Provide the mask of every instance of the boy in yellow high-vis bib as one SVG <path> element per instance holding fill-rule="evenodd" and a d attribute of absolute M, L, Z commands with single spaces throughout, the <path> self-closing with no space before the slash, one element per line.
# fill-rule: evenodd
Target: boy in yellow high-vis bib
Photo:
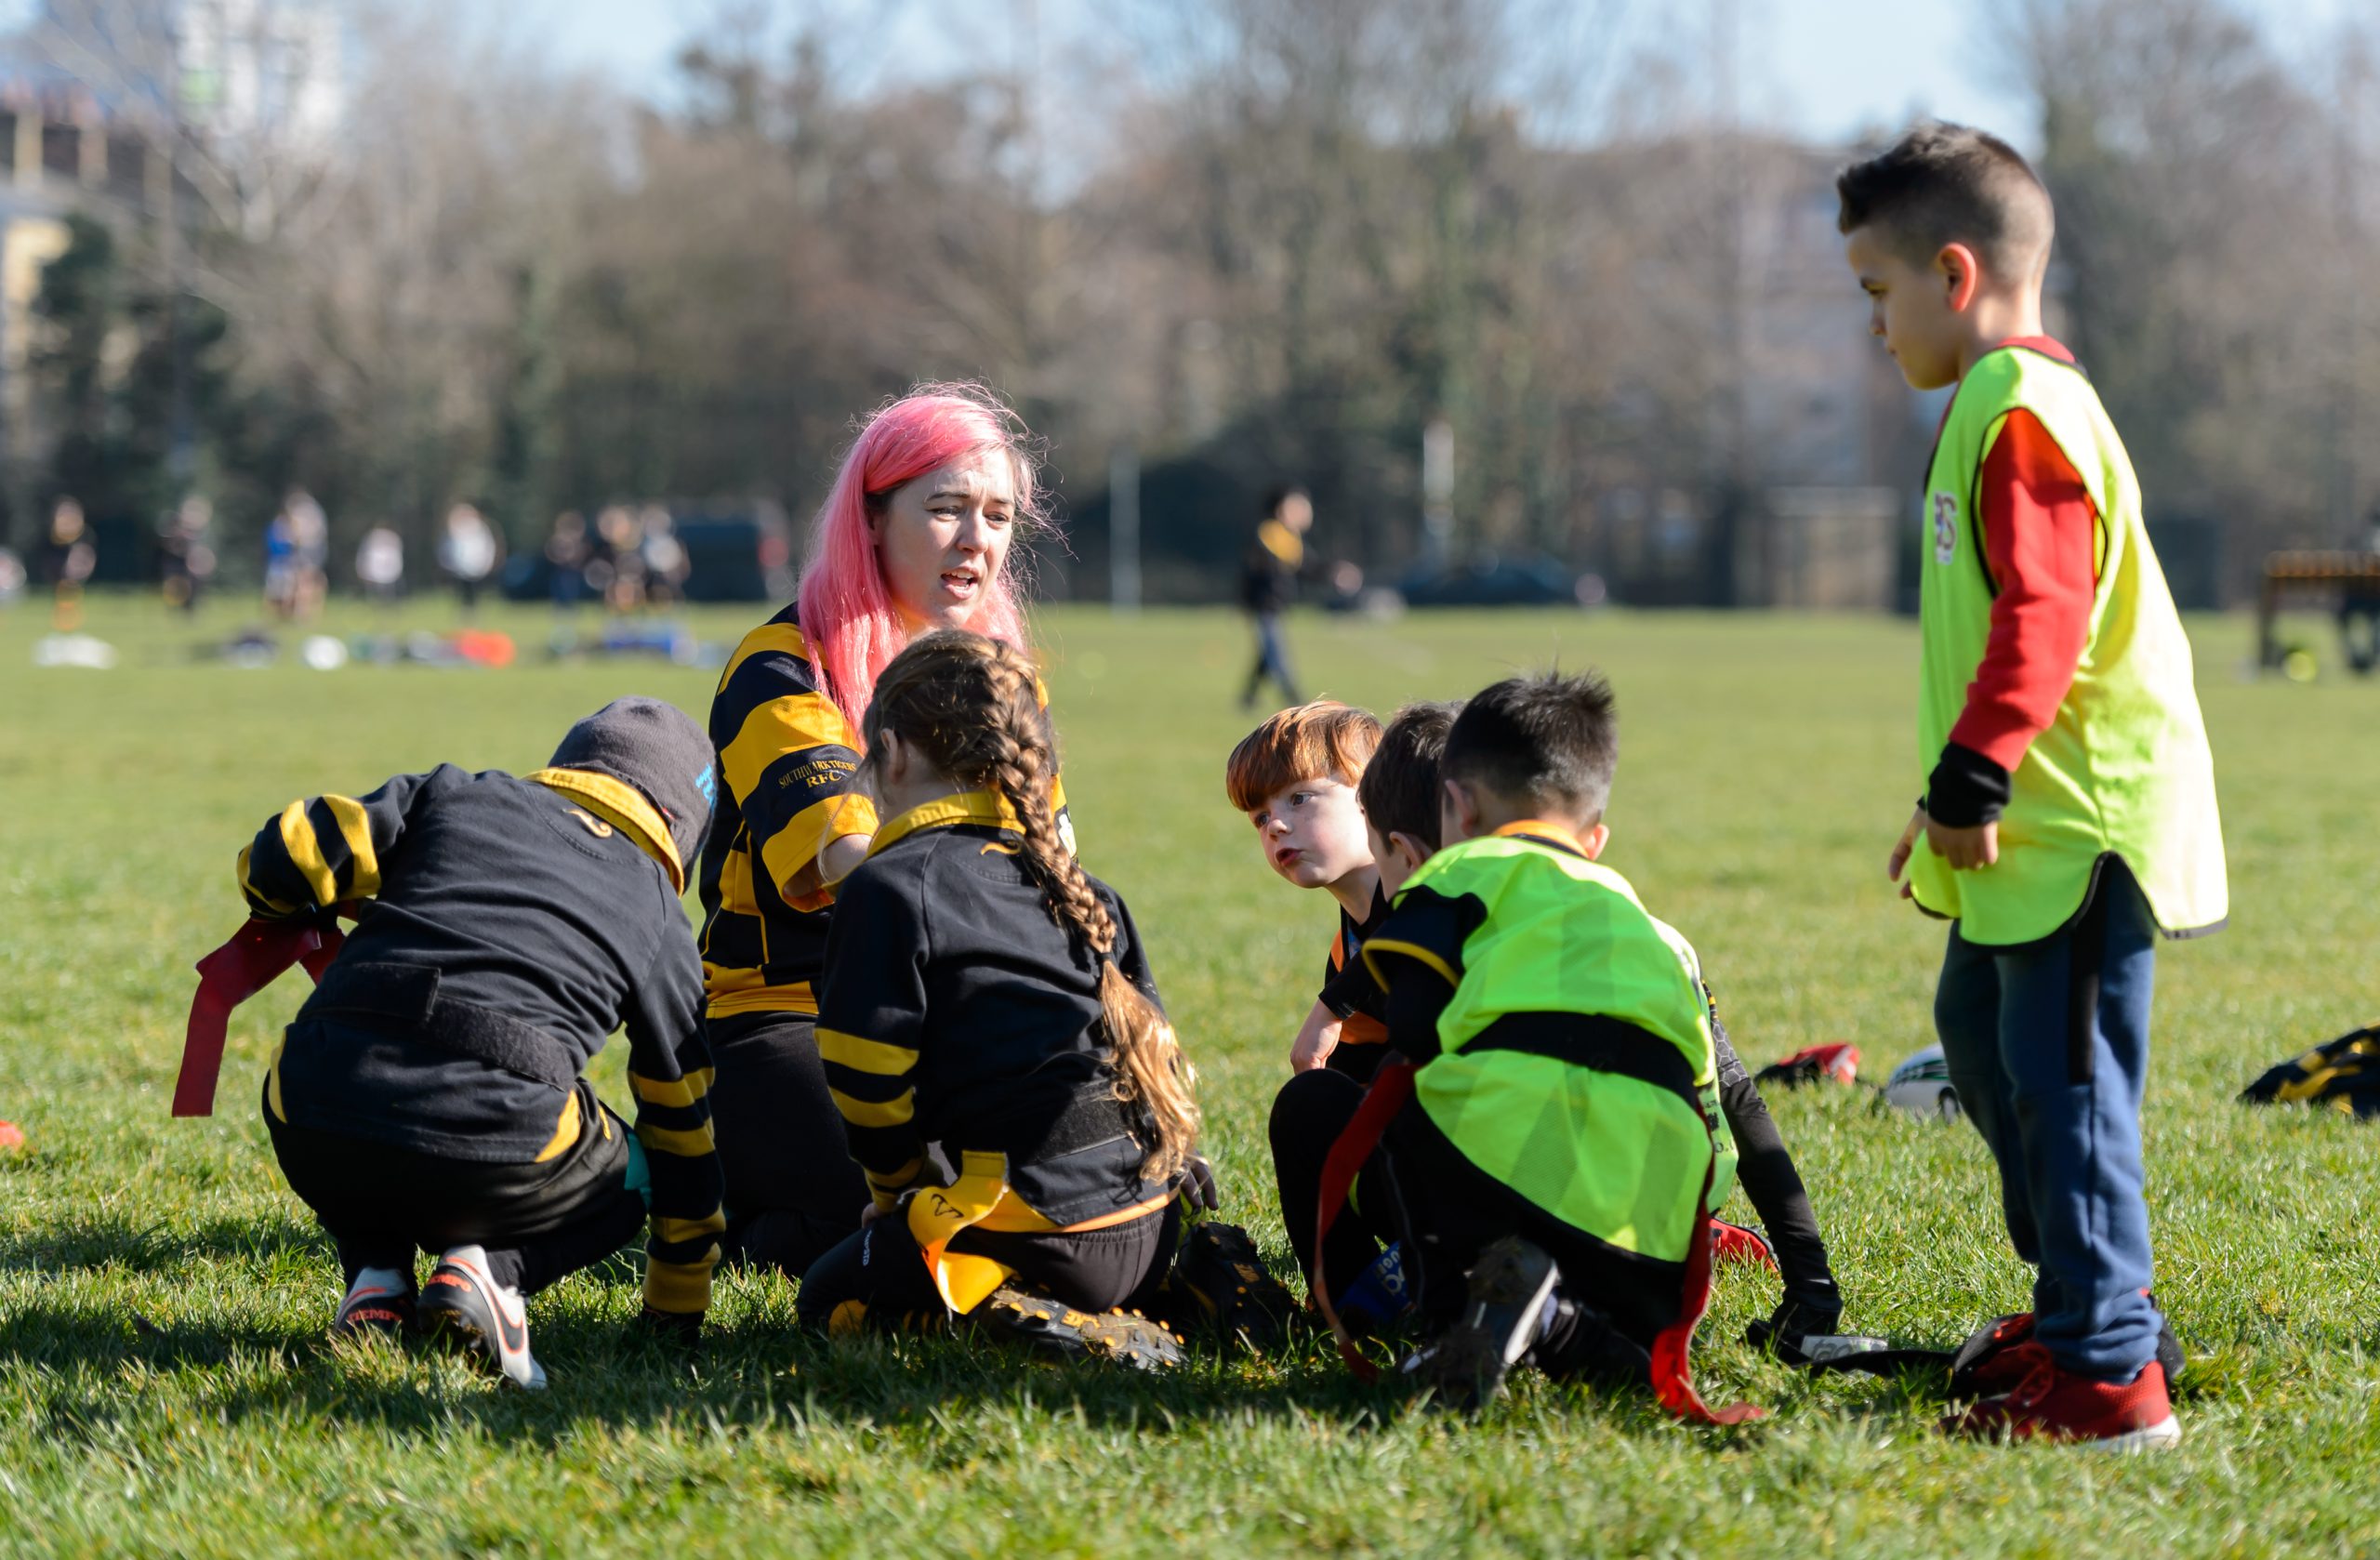
<path fill-rule="evenodd" d="M 2215 931 L 2227 916 L 2225 870 L 2210 752 L 2193 686 L 2191 653 L 2147 534 L 2137 478 L 2090 380 L 2042 325 L 2041 295 L 2055 225 L 2050 197 L 2023 158 L 1996 138 L 1959 126 L 1927 124 L 1838 178 L 1848 260 L 1873 306 L 1871 327 L 1915 389 L 1953 386 L 1924 488 L 1919 743 L 1925 795 L 1890 859 L 1889 873 L 1923 910 L 1952 922 L 1936 1004 L 1937 1025 L 1960 1100 L 1999 1162 L 2007 1223 L 2019 1256 L 2037 1266 L 2033 1310 L 1995 1323 L 1969 1381 L 1984 1399 L 1943 1426 L 1956 1434 L 2165 1447 L 2177 1442 L 2155 1304 L 2138 1120 L 2148 1054 L 2155 938 Z"/>

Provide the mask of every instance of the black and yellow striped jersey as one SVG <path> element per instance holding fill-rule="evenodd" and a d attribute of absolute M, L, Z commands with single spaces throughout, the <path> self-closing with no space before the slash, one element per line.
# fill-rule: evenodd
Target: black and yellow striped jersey
<path fill-rule="evenodd" d="M 1006 1155 L 1008 1183 L 1036 1228 L 1063 1228 L 1112 1220 L 1164 1197 L 1168 1188 L 1141 1179 L 1147 1141 L 1133 1112 L 1116 1099 L 1114 1062 L 1099 997 L 1103 961 L 1051 915 L 1046 892 L 1021 855 L 1017 820 L 1000 797 L 974 791 L 927 803 L 887 821 L 864 862 L 844 880 L 830 932 L 816 1036 L 827 1082 L 844 1119 L 852 1153 L 884 1206 L 922 1174 L 932 1142 L 955 1164 L 969 1151 Z M 1113 957 L 1125 976 L 1157 999 L 1142 944 L 1121 899 L 1092 879 L 1118 931 Z"/>
<path fill-rule="evenodd" d="M 863 739 L 827 694 L 791 604 L 743 639 L 724 668 L 710 708 L 709 732 L 726 782 L 701 863 L 699 889 L 705 914 L 700 943 L 709 1016 L 766 1012 L 814 1013 L 836 887 L 817 881 L 820 851 L 839 837 L 874 834 L 879 822 L 873 801 L 854 785 Z M 1062 781 L 1055 789 L 1062 828 L 1067 828 Z"/>
<path fill-rule="evenodd" d="M 266 1084 L 266 1106 L 284 1122 L 450 1157 L 521 1165 L 560 1158 L 585 1132 L 612 1131 L 611 1117 L 584 1121 L 575 1079 L 616 1028 L 626 1027 L 637 1139 L 646 1152 L 653 1213 L 645 1299 L 658 1311 L 703 1312 L 725 1221 L 707 1096 L 712 1073 L 703 1027 L 701 966 L 678 892 L 682 872 L 665 821 L 638 790 L 602 773 L 557 768 L 522 778 L 443 765 L 428 773 L 399 775 L 364 797 L 321 796 L 291 803 L 238 856 L 238 885 L 253 914 L 271 919 L 313 915 L 351 904 L 358 922 L 276 1051 Z M 464 1045 L 463 1032 L 499 1038 Z"/>

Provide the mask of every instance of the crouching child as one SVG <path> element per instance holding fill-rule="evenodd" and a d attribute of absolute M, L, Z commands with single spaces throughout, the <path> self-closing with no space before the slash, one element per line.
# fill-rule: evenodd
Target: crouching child
<path fill-rule="evenodd" d="M 332 1329 L 342 1335 L 424 1329 L 462 1345 L 521 1387 L 542 1388 L 547 1375 L 530 1350 L 524 1300 L 613 1252 L 651 1220 L 641 1323 L 691 1347 L 707 1309 L 723 1217 L 707 1093 L 711 1076 L 702 1031 L 703 969 L 679 895 L 708 826 L 715 787 L 711 745 L 690 718 L 661 701 L 628 697 L 573 725 L 546 768 L 524 777 L 447 766 L 396 777 L 364 797 L 324 795 L 292 803 L 240 853 L 238 881 L 253 915 L 276 921 L 351 913 L 357 923 L 284 1037 L 263 1084 L 264 1118 L 284 1176 L 336 1243 L 346 1287 Z M 612 1033 L 625 1025 L 637 1111 L 634 1128 L 602 1105 L 583 1072 Z M 426 1287 L 416 1287 L 416 1250 L 437 1257 Z"/>
<path fill-rule="evenodd" d="M 1448 1404 L 1475 1407 L 1496 1394 L 1511 1366 L 1526 1361 L 1556 1377 L 1652 1384 L 1673 1411 L 1707 1419 L 1740 1419 L 1749 1408 L 1712 1414 L 1693 1393 L 1686 1348 L 1708 1294 L 1711 1210 L 1730 1189 L 1738 1154 L 1718 1104 L 1711 1014 L 1690 946 L 1645 909 L 1625 879 L 1594 863 L 1607 837 L 1602 817 L 1617 756 L 1610 691 L 1599 677 L 1550 674 L 1499 682 L 1466 704 L 1448 733 L 1441 760 L 1440 851 L 1416 865 L 1363 954 L 1385 993 L 1390 1046 L 1411 1065 L 1410 1097 L 1387 1126 L 1409 1276 L 1427 1343 L 1407 1363 Z"/>
<path fill-rule="evenodd" d="M 862 1229 L 819 1258 L 803 1277 L 797 1305 L 803 1324 L 832 1333 L 941 1327 L 956 1316 L 985 1322 L 1053 1352 L 1156 1368 L 1180 1361 L 1179 1339 L 1149 1314 L 1174 1310 L 1173 1278 L 1196 1279 L 1203 1260 L 1210 1292 L 1233 1256 L 1254 1267 L 1245 1235 L 1208 1223 L 1183 1238 L 1186 1202 L 1213 1207 L 1212 1181 L 1193 1151 L 1199 1123 L 1174 1033 L 1157 1003 L 1144 948 L 1121 899 L 1082 870 L 1060 835 L 1055 806 L 1056 753 L 1031 664 L 1016 650 L 981 636 L 948 630 L 914 641 L 882 673 L 864 722 L 866 782 L 884 819 L 864 860 L 841 883 L 828 937 L 817 1032 L 826 1076 L 872 1195 Z M 1214 1315 L 1220 1296 L 1192 1302 Z"/>

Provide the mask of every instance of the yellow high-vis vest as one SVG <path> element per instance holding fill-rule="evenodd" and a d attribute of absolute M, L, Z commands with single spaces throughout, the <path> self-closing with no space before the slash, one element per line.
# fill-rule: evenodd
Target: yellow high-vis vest
<path fill-rule="evenodd" d="M 1920 777 L 1931 773 L 1960 716 L 1985 653 L 1996 588 L 1988 568 L 1977 501 L 1981 469 L 2009 415 L 2021 408 L 2034 415 L 2079 474 L 2097 515 L 2097 580 L 2087 641 L 2072 683 L 2050 728 L 2039 734 L 2012 775 L 2012 796 L 1999 822 L 1997 864 L 1957 873 L 1921 841 L 1909 865 L 1915 901 L 1930 913 L 1958 919 L 1964 939 L 1984 945 L 2021 945 L 2056 933 L 2082 908 L 2104 857 L 2121 856 L 2143 889 L 2155 920 L 2171 937 L 2217 930 L 2228 915 L 2228 887 L 2211 753 L 2194 687 L 2191 651 L 2147 532 L 2137 479 L 2115 429 L 2082 370 L 2036 350 L 2004 346 L 1977 362 L 1957 388 L 1933 457 L 1926 487 L 1921 604 Z"/>
<path fill-rule="evenodd" d="M 1417 1070 L 1414 1095 L 1434 1124 L 1474 1165 L 1572 1227 L 1619 1249 L 1665 1262 L 1684 1262 L 1704 1210 L 1723 1202 L 1733 1182 L 1738 1151 L 1718 1106 L 1708 1002 L 1691 947 L 1643 908 L 1627 880 L 1559 840 L 1537 838 L 1517 824 L 1507 833 L 1463 841 L 1434 855 L 1398 893 L 1398 911 L 1432 899 L 1452 908 L 1435 945 L 1394 942 L 1400 921 L 1394 916 L 1364 950 L 1377 975 L 1399 956 L 1430 965 L 1456 987 L 1437 1024 L 1441 1052 Z"/>

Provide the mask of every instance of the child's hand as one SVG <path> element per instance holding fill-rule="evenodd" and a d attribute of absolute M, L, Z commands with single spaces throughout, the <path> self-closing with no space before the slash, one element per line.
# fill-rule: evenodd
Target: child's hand
<path fill-rule="evenodd" d="M 1888 857 L 1887 879 L 1900 884 L 1900 897 L 1905 899 L 1913 897 L 1912 886 L 1902 876 L 1919 836 L 1927 827 L 1928 820 L 1924 809 L 1921 806 L 1915 810 L 1910 822 Z"/>
<path fill-rule="evenodd" d="M 1995 864 L 1998 856 L 1996 820 L 1967 827 L 1952 827 L 1928 818 L 1924 826 L 1929 845 L 1954 871 L 1967 871 Z"/>
<path fill-rule="evenodd" d="M 1301 1072 L 1323 1067 L 1338 1044 L 1343 1023 L 1317 999 L 1293 1041 L 1290 1056 L 1292 1072 Z"/>
<path fill-rule="evenodd" d="M 1211 1212 L 1220 1207 L 1218 1185 L 1210 1164 L 1203 1156 L 1192 1155 L 1186 1164 L 1182 1190 L 1183 1196 L 1196 1208 Z"/>

